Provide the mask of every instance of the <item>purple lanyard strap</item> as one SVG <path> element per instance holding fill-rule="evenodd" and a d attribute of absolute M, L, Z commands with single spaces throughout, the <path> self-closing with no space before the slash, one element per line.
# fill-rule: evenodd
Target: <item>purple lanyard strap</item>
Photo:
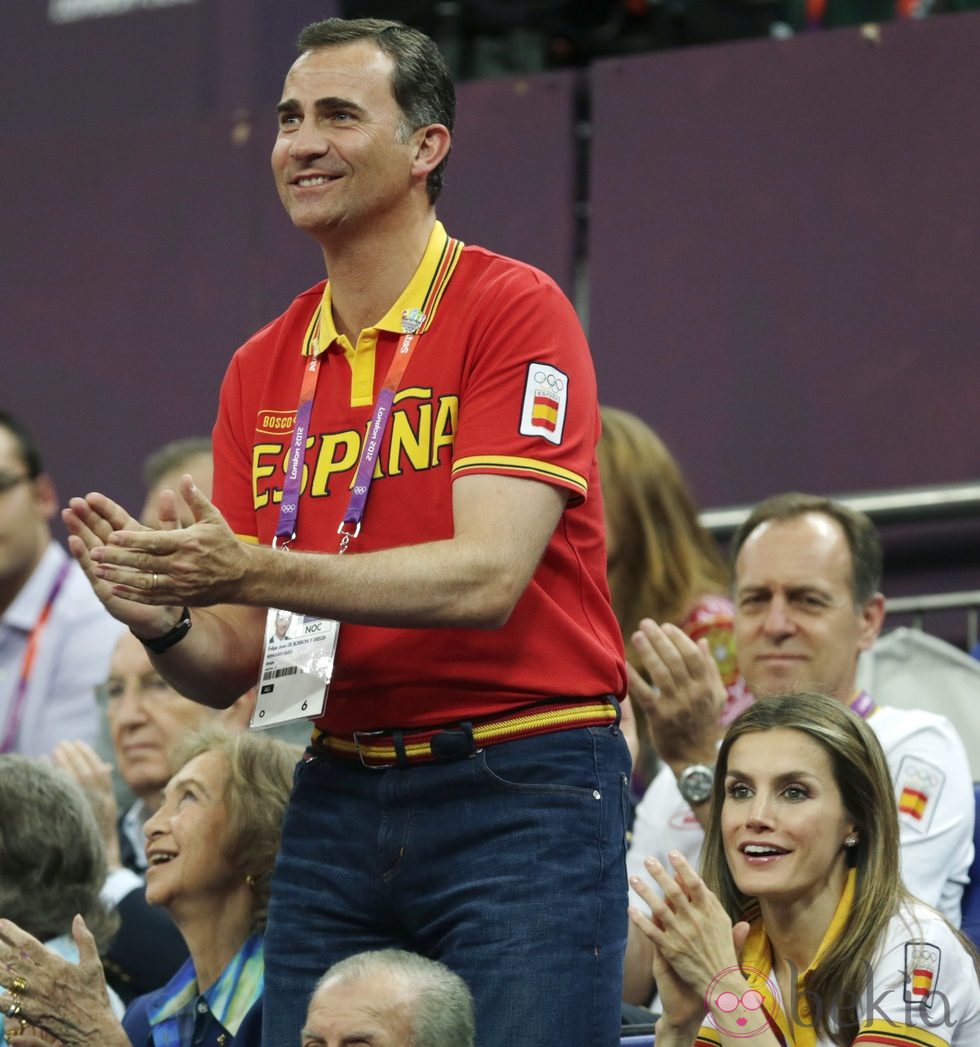
<path fill-rule="evenodd" d="M 341 535 L 340 552 L 345 552 L 350 541 L 358 535 L 380 448 L 389 422 L 394 398 L 419 338 L 418 332 L 426 318 L 419 310 L 405 311 L 402 318 L 402 337 L 380 388 L 362 452 L 348 506 L 337 532 Z M 321 357 L 317 347 L 304 373 L 288 460 L 274 545 L 285 549 L 295 537 L 306 444 L 319 373 Z"/>
<path fill-rule="evenodd" d="M 866 691 L 861 690 L 854 698 L 849 706 L 854 713 L 863 719 L 867 719 L 876 709 L 876 705 Z"/>

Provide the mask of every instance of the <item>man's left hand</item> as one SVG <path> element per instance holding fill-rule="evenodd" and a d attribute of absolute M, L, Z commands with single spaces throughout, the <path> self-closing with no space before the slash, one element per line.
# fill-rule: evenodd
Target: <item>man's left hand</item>
<path fill-rule="evenodd" d="M 242 602 L 240 584 L 247 571 L 248 556 L 245 544 L 239 541 L 216 508 L 194 483 L 188 474 L 181 480 L 181 494 L 193 514 L 194 525 L 170 530 L 134 529 L 113 530 L 102 545 L 90 551 L 95 576 L 112 584 L 113 595 L 132 602 L 151 605 L 206 606 L 226 602 Z M 97 494 L 87 498 L 92 510 L 104 519 L 112 518 L 116 507 L 109 499 Z"/>

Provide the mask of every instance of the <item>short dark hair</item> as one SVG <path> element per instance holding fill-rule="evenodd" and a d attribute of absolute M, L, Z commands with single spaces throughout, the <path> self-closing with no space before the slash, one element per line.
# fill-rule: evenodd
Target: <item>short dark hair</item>
<path fill-rule="evenodd" d="M 451 133 L 454 125 L 456 101 L 454 85 L 446 62 L 434 41 L 423 33 L 398 21 L 372 18 L 353 19 L 331 18 L 305 26 L 296 41 L 299 52 L 304 53 L 322 48 L 373 39 L 381 51 L 392 59 L 394 67 L 392 79 L 392 94 L 403 115 L 405 139 L 417 129 L 434 123 L 443 124 Z M 430 203 L 434 204 L 442 191 L 444 170 L 448 161 L 448 154 L 427 176 L 427 190 Z"/>
<path fill-rule="evenodd" d="M 20 454 L 28 471 L 29 479 L 34 479 L 41 475 L 44 471 L 39 448 L 31 434 L 20 421 L 6 411 L 0 409 L 0 428 L 7 430 L 15 440 Z"/>
<path fill-rule="evenodd" d="M 879 591 L 882 571 L 882 548 L 876 528 L 867 515 L 829 498 L 794 492 L 773 495 L 757 504 L 745 521 L 734 532 L 731 544 L 731 561 L 734 568 L 739 553 L 747 538 L 762 524 L 769 521 L 788 521 L 810 513 L 822 514 L 836 521 L 842 528 L 851 553 L 851 587 L 855 606 L 861 608 Z"/>

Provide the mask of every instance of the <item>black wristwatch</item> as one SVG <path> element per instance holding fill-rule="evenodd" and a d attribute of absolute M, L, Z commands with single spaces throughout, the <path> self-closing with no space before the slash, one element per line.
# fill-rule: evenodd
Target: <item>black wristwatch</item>
<path fill-rule="evenodd" d="M 686 802 L 693 807 L 702 804 L 710 798 L 714 780 L 714 768 L 704 764 L 694 764 L 685 768 L 678 777 L 677 782 L 679 791 Z"/>
<path fill-rule="evenodd" d="M 189 608 L 185 606 L 182 610 L 180 619 L 171 630 L 159 637 L 151 639 L 145 639 L 139 638 L 144 646 L 155 654 L 163 653 L 183 639 L 191 628 L 191 620 Z"/>

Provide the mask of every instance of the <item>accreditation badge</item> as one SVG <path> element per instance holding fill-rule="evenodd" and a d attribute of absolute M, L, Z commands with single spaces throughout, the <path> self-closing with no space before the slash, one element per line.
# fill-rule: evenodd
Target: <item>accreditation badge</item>
<path fill-rule="evenodd" d="M 315 719 L 323 714 L 333 672 L 340 622 L 270 607 L 267 613 L 266 631 L 262 665 L 257 687 L 257 701 L 250 723 L 251 729 L 263 729 L 303 719 Z"/>

